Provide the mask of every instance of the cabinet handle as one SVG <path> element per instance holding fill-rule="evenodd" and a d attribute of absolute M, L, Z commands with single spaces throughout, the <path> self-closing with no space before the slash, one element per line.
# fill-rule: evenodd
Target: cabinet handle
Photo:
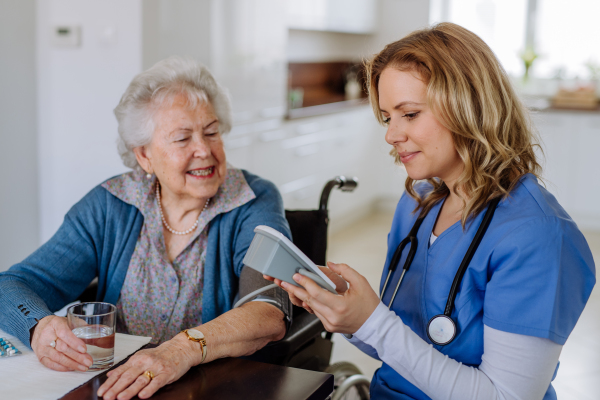
<path fill-rule="evenodd" d="M 311 145 L 309 145 L 297 148 L 294 152 L 295 155 L 299 157 L 306 157 L 312 155 L 313 155 L 319 152 L 319 146 L 315 144 Z"/>
<path fill-rule="evenodd" d="M 320 124 L 316 122 L 312 122 L 314 123 L 309 123 L 301 125 L 300 125 L 296 128 L 296 132 L 301 135 L 304 135 L 316 132 L 320 130 Z"/>
<path fill-rule="evenodd" d="M 278 106 L 276 107 L 271 107 L 262 109 L 259 113 L 262 118 L 273 118 L 285 116 L 286 108 L 285 106 Z"/>
<path fill-rule="evenodd" d="M 226 149 L 236 149 L 250 146 L 252 143 L 252 139 L 249 137 L 243 137 L 245 138 L 241 138 L 227 141 L 226 144 Z"/>
<path fill-rule="evenodd" d="M 269 142 L 277 140 L 284 139 L 287 135 L 286 131 L 282 129 L 281 130 L 277 130 L 265 132 L 261 133 L 259 137 L 261 142 Z"/>
<path fill-rule="evenodd" d="M 317 180 L 315 175 L 311 175 L 289 182 L 279 186 L 279 191 L 280 189 L 281 194 L 290 194 L 297 191 L 307 188 L 315 184 Z"/>

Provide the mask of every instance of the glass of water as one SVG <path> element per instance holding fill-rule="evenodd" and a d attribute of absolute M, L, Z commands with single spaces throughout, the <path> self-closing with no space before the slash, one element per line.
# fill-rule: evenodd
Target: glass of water
<path fill-rule="evenodd" d="M 70 306 L 67 312 L 67 317 L 69 326 L 73 333 L 79 338 L 83 340 L 87 348 L 87 353 L 91 355 L 93 359 L 93 363 L 88 371 L 95 371 L 105 369 L 111 367 L 114 362 L 115 325 L 116 323 L 116 307 L 112 304 L 101 302 L 88 302 Z"/>

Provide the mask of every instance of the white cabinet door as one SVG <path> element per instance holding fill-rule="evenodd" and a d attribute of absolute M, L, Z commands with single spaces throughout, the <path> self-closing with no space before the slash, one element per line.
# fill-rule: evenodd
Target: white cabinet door
<path fill-rule="evenodd" d="M 287 28 L 285 20 L 285 2 L 278 0 L 213 0 L 212 5 L 211 54 L 211 68 L 220 83 L 228 89 L 232 98 L 234 123 L 238 124 L 268 118 L 280 118 L 285 114 L 286 108 L 287 73 L 286 54 Z"/>
<path fill-rule="evenodd" d="M 600 168 L 598 152 L 600 148 L 600 116 L 596 115 L 584 115 L 580 115 L 579 122 L 578 137 L 574 143 L 573 164 L 575 169 L 575 173 L 573 177 L 574 184 L 573 199 L 573 207 L 575 216 L 587 221 L 582 227 L 586 227 L 600 229 Z"/>
<path fill-rule="evenodd" d="M 577 155 L 575 154 L 578 140 L 578 122 L 575 116 L 565 113 L 552 113 L 546 112 L 535 115 L 534 123 L 540 135 L 543 152 L 542 165 L 543 170 L 542 177 L 547 189 L 556 196 L 560 204 L 569 212 L 573 211 L 574 203 L 574 197 Z"/>
<path fill-rule="evenodd" d="M 287 19 L 289 28 L 297 29 L 327 31 L 353 33 L 371 33 L 375 31 L 376 27 L 376 17 L 378 5 L 378 0 L 288 0 L 288 6 Z"/>
<path fill-rule="evenodd" d="M 597 202 L 600 197 L 600 168 L 598 164 L 597 150 L 600 146 L 600 116 L 592 114 L 571 112 L 546 112 L 538 114 L 534 117 L 535 124 L 540 134 L 545 155 L 545 159 L 543 176 L 548 190 L 556 196 L 560 204 L 575 221 L 581 229 L 600 230 L 600 209 Z"/>

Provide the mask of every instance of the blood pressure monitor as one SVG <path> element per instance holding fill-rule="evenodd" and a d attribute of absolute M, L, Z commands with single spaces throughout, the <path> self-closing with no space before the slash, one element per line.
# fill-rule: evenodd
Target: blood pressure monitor
<path fill-rule="evenodd" d="M 255 235 L 244 258 L 243 263 L 261 273 L 281 280 L 300 287 L 292 278 L 295 272 L 310 278 L 323 288 L 335 294 L 335 284 L 296 246 L 286 237 L 281 233 L 271 227 L 260 225 L 254 229 Z"/>

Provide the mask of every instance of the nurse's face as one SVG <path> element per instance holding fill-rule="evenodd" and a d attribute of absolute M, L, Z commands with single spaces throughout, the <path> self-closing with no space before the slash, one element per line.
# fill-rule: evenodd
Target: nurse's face
<path fill-rule="evenodd" d="M 416 71 L 401 71 L 388 66 L 381 74 L 378 88 L 379 92 L 379 105 L 388 126 L 385 138 L 388 143 L 393 146 L 391 154 L 395 157 L 397 162 L 404 165 L 410 178 L 417 180 L 438 177 L 451 188 L 462 171 L 464 164 L 456 151 L 451 132 L 442 125 L 436 118 L 427 103 L 426 96 L 426 84 Z"/>

